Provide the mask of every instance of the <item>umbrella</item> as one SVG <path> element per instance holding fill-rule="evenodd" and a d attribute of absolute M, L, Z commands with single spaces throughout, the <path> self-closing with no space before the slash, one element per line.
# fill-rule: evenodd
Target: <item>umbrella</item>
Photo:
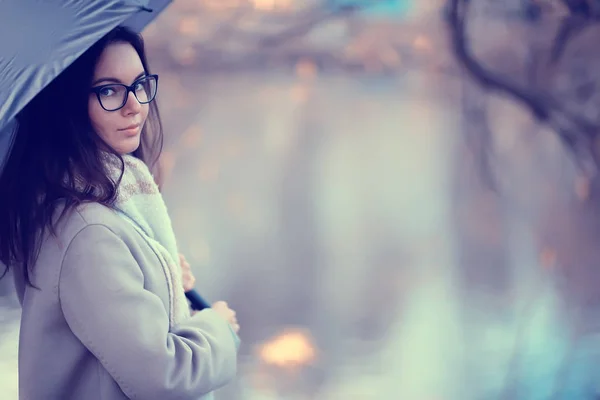
<path fill-rule="evenodd" d="M 14 117 L 46 86 L 99 39 L 116 26 L 124 25 L 140 33 L 172 0 L 0 0 L 0 167 L 8 152 L 14 130 Z M 196 291 L 185 293 L 195 310 L 211 307 Z"/>

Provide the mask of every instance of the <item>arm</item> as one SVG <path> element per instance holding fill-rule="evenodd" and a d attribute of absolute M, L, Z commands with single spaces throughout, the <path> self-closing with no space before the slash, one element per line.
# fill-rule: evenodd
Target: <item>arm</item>
<path fill-rule="evenodd" d="M 88 350 L 94 354 L 128 397 L 142 399 L 195 399 L 224 385 L 235 376 L 237 351 L 228 323 L 214 311 L 209 309 L 201 311 L 169 332 L 169 319 L 161 300 L 154 294 L 144 288 L 144 277 L 140 268 L 126 244 L 105 225 L 92 225 L 86 227 L 75 236 L 66 252 L 59 281 L 59 296 L 66 320 L 73 332 Z"/>

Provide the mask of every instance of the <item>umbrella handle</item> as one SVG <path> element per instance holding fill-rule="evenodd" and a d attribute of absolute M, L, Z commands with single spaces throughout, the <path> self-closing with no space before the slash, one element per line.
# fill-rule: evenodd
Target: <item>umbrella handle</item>
<path fill-rule="evenodd" d="M 207 308 L 211 308 L 211 305 L 194 289 L 191 290 L 185 293 L 186 297 L 189 301 L 190 301 L 192 309 L 197 310 L 202 310 Z"/>
<path fill-rule="evenodd" d="M 192 309 L 196 310 L 200 310 L 204 309 L 211 308 L 211 305 L 194 289 L 184 293 L 189 301 L 190 301 Z M 237 333 L 232 330 L 231 331 L 233 335 L 236 346 L 236 348 L 239 348 L 241 342 L 239 337 Z"/>

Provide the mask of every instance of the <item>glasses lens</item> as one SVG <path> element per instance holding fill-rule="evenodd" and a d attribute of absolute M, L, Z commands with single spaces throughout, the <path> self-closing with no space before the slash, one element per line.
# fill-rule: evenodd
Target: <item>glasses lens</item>
<path fill-rule="evenodd" d="M 157 92 L 157 81 L 154 76 L 149 76 L 138 80 L 135 86 L 135 94 L 139 102 L 143 104 L 151 102 L 154 98 Z"/>
<path fill-rule="evenodd" d="M 115 111 L 121 108 L 126 104 L 128 92 L 126 86 L 119 84 L 101 86 L 103 87 L 98 91 L 98 97 L 103 108 L 108 111 Z M 157 79 L 153 76 L 149 76 L 137 80 L 133 88 L 136 98 L 141 104 L 145 104 L 151 102 L 157 94 Z"/>
<path fill-rule="evenodd" d="M 110 111 L 119 109 L 123 105 L 126 94 L 126 88 L 121 85 L 108 85 L 103 87 L 99 92 L 99 97 L 101 104 L 103 108 Z"/>

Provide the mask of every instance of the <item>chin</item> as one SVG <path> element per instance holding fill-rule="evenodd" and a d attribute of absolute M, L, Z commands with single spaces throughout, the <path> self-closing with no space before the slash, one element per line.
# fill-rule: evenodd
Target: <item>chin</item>
<path fill-rule="evenodd" d="M 132 153 L 138 149 L 140 144 L 140 135 L 126 139 L 117 144 L 114 148 L 119 154 L 123 155 Z"/>

